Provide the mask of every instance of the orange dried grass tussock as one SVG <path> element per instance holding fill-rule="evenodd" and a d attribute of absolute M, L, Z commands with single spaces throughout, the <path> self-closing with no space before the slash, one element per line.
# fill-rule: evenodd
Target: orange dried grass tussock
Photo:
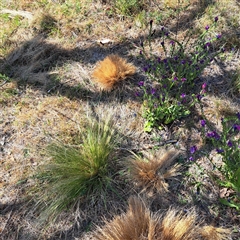
<path fill-rule="evenodd" d="M 112 55 L 107 56 L 104 60 L 103 60 L 98 63 L 92 75 L 92 76 L 94 80 L 103 90 L 110 91 L 114 86 L 114 85 L 120 81 L 124 80 L 129 76 L 133 75 L 136 71 L 135 65 L 134 67 L 133 64 L 129 63 L 124 59 L 117 55 Z"/>
<path fill-rule="evenodd" d="M 230 233 L 229 229 L 218 228 L 211 226 L 203 226 L 197 219 L 196 214 L 193 210 L 186 214 L 173 209 L 168 210 L 165 215 L 153 214 L 136 196 L 129 199 L 129 207 L 126 213 L 119 216 L 115 216 L 111 221 L 105 223 L 105 225 L 101 229 L 99 226 L 93 234 L 93 239 L 100 240 L 171 240 L 220 240 L 227 239 Z"/>
<path fill-rule="evenodd" d="M 178 171 L 180 169 L 180 165 L 176 164 L 170 167 L 170 166 L 180 153 L 174 149 L 170 149 L 165 152 L 161 151 L 157 152 L 154 155 L 147 153 L 145 158 L 140 157 L 136 155 L 131 159 L 126 164 L 129 169 L 130 178 L 134 180 L 139 187 L 143 187 L 143 190 L 151 190 L 155 189 L 159 191 L 159 192 L 164 191 L 168 191 L 168 184 L 165 180 L 180 174 Z"/>

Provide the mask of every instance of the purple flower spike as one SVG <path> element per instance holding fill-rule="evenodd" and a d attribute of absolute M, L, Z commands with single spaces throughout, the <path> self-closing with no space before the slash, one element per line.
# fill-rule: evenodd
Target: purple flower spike
<path fill-rule="evenodd" d="M 195 97 L 197 97 L 198 101 L 202 101 L 201 100 L 203 97 L 203 95 L 199 94 Z"/>
<path fill-rule="evenodd" d="M 240 112 L 239 112 L 236 114 L 239 120 L 240 120 Z"/>
<path fill-rule="evenodd" d="M 217 154 L 218 152 L 219 154 L 224 152 L 224 150 L 222 149 L 217 148 L 216 150 Z"/>
<path fill-rule="evenodd" d="M 209 26 L 208 24 L 205 28 L 205 30 L 207 30 L 208 32 Z"/>
<path fill-rule="evenodd" d="M 200 123 L 202 127 L 205 127 L 206 123 L 207 122 L 203 119 L 199 121 L 201 122 Z"/>
<path fill-rule="evenodd" d="M 240 131 L 240 125 L 235 124 L 233 125 L 234 131 Z"/>
<path fill-rule="evenodd" d="M 207 137 L 211 138 L 215 138 L 217 140 L 221 139 L 220 138 L 220 137 L 218 133 L 214 131 L 210 132 L 208 132 L 207 135 Z"/>
<path fill-rule="evenodd" d="M 138 97 L 140 96 L 140 93 L 139 92 L 135 92 L 135 96 Z"/>
<path fill-rule="evenodd" d="M 190 156 L 189 159 L 191 161 L 193 161 L 194 160 L 193 156 Z"/>
<path fill-rule="evenodd" d="M 164 46 L 164 42 L 165 41 L 161 42 L 161 45 Z"/>
<path fill-rule="evenodd" d="M 230 139 L 227 143 L 227 145 L 231 148 L 233 145 L 232 141 Z"/>
<path fill-rule="evenodd" d="M 218 17 L 217 15 L 214 19 L 215 23 L 216 22 L 218 21 Z"/>
<path fill-rule="evenodd" d="M 152 26 L 153 22 L 153 20 L 150 20 L 150 26 Z"/>
<path fill-rule="evenodd" d="M 140 86 L 144 86 L 144 81 L 141 81 L 137 84 Z"/>
<path fill-rule="evenodd" d="M 190 153 L 193 154 L 197 151 L 197 147 L 195 145 L 191 147 L 190 148 Z"/>
<path fill-rule="evenodd" d="M 202 84 L 202 89 L 206 89 L 207 84 L 205 83 Z"/>
<path fill-rule="evenodd" d="M 205 47 L 209 47 L 211 44 L 212 43 L 208 42 L 205 44 Z"/>
<path fill-rule="evenodd" d="M 156 89 L 152 88 L 151 90 L 151 94 L 154 95 L 156 93 Z"/>

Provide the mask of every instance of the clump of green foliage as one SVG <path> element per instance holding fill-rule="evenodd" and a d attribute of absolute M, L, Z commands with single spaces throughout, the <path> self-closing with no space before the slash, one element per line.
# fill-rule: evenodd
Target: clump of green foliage
<path fill-rule="evenodd" d="M 211 158 L 207 157 L 213 165 L 214 169 L 221 173 L 222 178 L 216 178 L 216 181 L 220 186 L 232 189 L 234 193 L 226 199 L 220 199 L 221 203 L 222 203 L 228 206 L 236 208 L 238 210 L 240 210 L 240 135 L 240 113 L 238 113 L 234 116 L 230 117 L 221 119 L 222 127 L 222 133 L 218 133 L 217 131 L 212 131 L 208 130 L 211 129 L 207 121 L 201 120 L 203 138 L 207 140 L 206 142 L 210 141 L 211 145 L 215 148 L 217 154 L 221 155 L 222 160 L 223 164 L 218 166 L 213 162 Z"/>
<path fill-rule="evenodd" d="M 118 12 L 119 12 L 124 15 L 128 16 L 135 15 L 139 13 L 140 13 L 143 8 L 144 4 L 144 1 L 142 0 L 115 0 L 114 2 L 114 6 Z"/>
<path fill-rule="evenodd" d="M 155 127 L 161 127 L 161 124 L 169 124 L 176 120 L 189 115 L 191 107 L 202 98 L 206 91 L 206 86 L 205 82 L 195 95 L 195 86 L 198 86 L 197 81 L 204 68 L 217 56 L 225 50 L 220 47 L 215 50 L 215 42 L 221 38 L 220 34 L 213 35 L 215 26 L 218 20 L 216 16 L 214 26 L 205 26 L 205 31 L 200 35 L 196 41 L 192 42 L 190 31 L 184 41 L 180 42 L 175 38 L 171 36 L 168 30 L 163 27 L 160 32 L 161 36 L 161 40 L 160 44 L 163 51 L 161 55 L 157 56 L 151 53 L 152 47 L 151 36 L 154 34 L 152 25 L 154 21 L 150 21 L 150 27 L 148 40 L 142 44 L 142 51 L 139 53 L 147 60 L 147 64 L 143 67 L 143 71 L 149 76 L 150 80 L 145 82 L 141 81 L 139 84 L 141 91 L 135 94 L 143 99 L 144 105 L 144 109 L 143 116 L 146 120 L 144 128 L 145 131 L 149 132 Z M 146 51 L 146 44 L 150 50 L 150 53 Z"/>
<path fill-rule="evenodd" d="M 239 112 L 234 116 L 227 117 L 221 119 L 222 131 L 220 132 L 212 129 L 211 124 L 205 119 L 200 120 L 201 129 L 202 137 L 207 145 L 219 155 L 221 156 L 222 162 L 221 164 L 214 162 L 215 157 L 210 157 L 209 154 L 205 154 L 207 159 L 209 160 L 212 167 L 212 171 L 206 171 L 211 178 L 220 186 L 231 190 L 231 194 L 227 198 L 220 198 L 220 202 L 228 206 L 236 208 L 238 210 L 240 210 L 240 114 Z M 197 152 L 197 146 L 191 146 L 190 151 L 191 155 L 189 159 L 199 167 L 197 163 L 195 162 L 194 157 L 195 152 Z"/>
<path fill-rule="evenodd" d="M 114 129 L 110 121 L 102 122 L 94 121 L 88 123 L 85 129 L 81 133 L 81 143 L 78 147 L 66 146 L 60 143 L 50 145 L 47 150 L 49 155 L 52 159 L 51 162 L 41 167 L 40 173 L 39 175 L 41 180 L 43 180 L 43 187 L 39 195 L 39 199 L 37 205 L 41 210 L 41 217 L 45 220 L 55 220 L 58 215 L 63 211 L 72 207 L 83 200 L 88 200 L 93 201 L 104 197 L 106 193 L 111 187 L 112 180 L 111 177 L 111 172 L 109 169 L 111 162 L 116 160 L 113 155 L 113 152 L 119 140 L 118 135 Z"/>

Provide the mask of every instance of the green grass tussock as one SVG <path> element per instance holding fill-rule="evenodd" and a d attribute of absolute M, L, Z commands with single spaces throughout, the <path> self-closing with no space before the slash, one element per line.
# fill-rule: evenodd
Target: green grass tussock
<path fill-rule="evenodd" d="M 40 178 L 44 180 L 46 186 L 43 187 L 42 191 L 39 195 L 40 199 L 37 204 L 41 210 L 41 218 L 54 220 L 62 211 L 72 207 L 78 202 L 85 199 L 92 200 L 98 197 L 102 198 L 109 189 L 111 182 L 111 173 L 109 170 L 110 161 L 114 160 L 113 155 L 114 149 L 118 143 L 118 135 L 114 129 L 110 121 L 102 122 L 93 121 L 88 123 L 85 129 L 81 133 L 81 143 L 79 147 L 65 146 L 60 143 L 55 143 L 50 145 L 47 150 L 52 159 L 51 163 L 44 165 L 41 169 Z"/>

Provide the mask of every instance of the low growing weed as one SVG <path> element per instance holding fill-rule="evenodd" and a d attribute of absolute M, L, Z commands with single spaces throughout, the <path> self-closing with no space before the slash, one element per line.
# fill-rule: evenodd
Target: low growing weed
<path fill-rule="evenodd" d="M 220 198 L 220 202 L 228 206 L 236 208 L 238 210 L 240 210 L 240 113 L 237 113 L 236 116 L 225 118 L 221 120 L 222 126 L 222 133 L 218 133 L 217 131 L 212 131 L 208 121 L 202 119 L 200 122 L 202 129 L 202 136 L 206 143 L 210 143 L 215 150 L 217 154 L 221 155 L 222 163 L 221 165 L 215 163 L 212 157 L 206 156 L 210 161 L 214 169 L 220 174 L 221 178 L 217 177 L 214 177 L 214 180 L 222 187 L 233 190 L 233 194 L 227 199 L 223 198 Z M 197 150 L 195 146 L 192 146 L 190 150 L 191 154 L 193 155 Z M 190 160 L 194 160 L 191 155 Z M 211 172 L 209 176 L 214 176 Z"/>
<path fill-rule="evenodd" d="M 53 161 L 43 167 L 39 175 L 40 179 L 44 180 L 45 185 L 42 193 L 40 193 L 39 200 L 37 204 L 42 211 L 41 216 L 43 220 L 54 220 L 62 211 L 72 207 L 83 199 L 93 201 L 101 199 L 105 196 L 107 191 L 112 189 L 111 185 L 112 183 L 111 173 L 109 170 L 109 165 L 113 158 L 113 151 L 119 140 L 115 131 L 110 122 L 103 123 L 99 122 L 92 123 L 89 123 L 84 131 L 81 135 L 81 143 L 79 147 L 65 146 L 62 144 L 53 144 L 48 147 L 48 152 Z"/>
<path fill-rule="evenodd" d="M 176 120 L 189 115 L 191 107 L 200 100 L 206 91 L 206 84 L 204 83 L 201 89 L 196 96 L 194 93 L 194 88 L 198 83 L 198 79 L 204 68 L 217 56 L 221 54 L 224 49 L 220 47 L 215 50 L 214 43 L 220 39 L 222 35 L 214 33 L 214 28 L 218 21 L 218 17 L 216 17 L 213 26 L 206 26 L 204 32 L 200 35 L 196 41 L 192 42 L 190 32 L 183 42 L 178 41 L 176 38 L 172 37 L 168 31 L 163 26 L 160 31 L 161 39 L 160 45 L 163 51 L 161 55 L 157 57 L 152 54 L 152 48 L 151 37 L 154 33 L 152 27 L 153 23 L 151 20 L 148 40 L 142 45 L 142 51 L 139 53 L 149 62 L 143 67 L 143 71 L 148 75 L 151 80 L 150 82 L 140 82 L 141 92 L 136 94 L 142 98 L 144 103 L 144 111 L 143 116 L 146 120 L 144 128 L 145 131 L 150 132 L 152 128 L 161 126 L 161 124 L 169 124 Z M 150 53 L 146 52 L 146 45 L 148 45 Z"/>

